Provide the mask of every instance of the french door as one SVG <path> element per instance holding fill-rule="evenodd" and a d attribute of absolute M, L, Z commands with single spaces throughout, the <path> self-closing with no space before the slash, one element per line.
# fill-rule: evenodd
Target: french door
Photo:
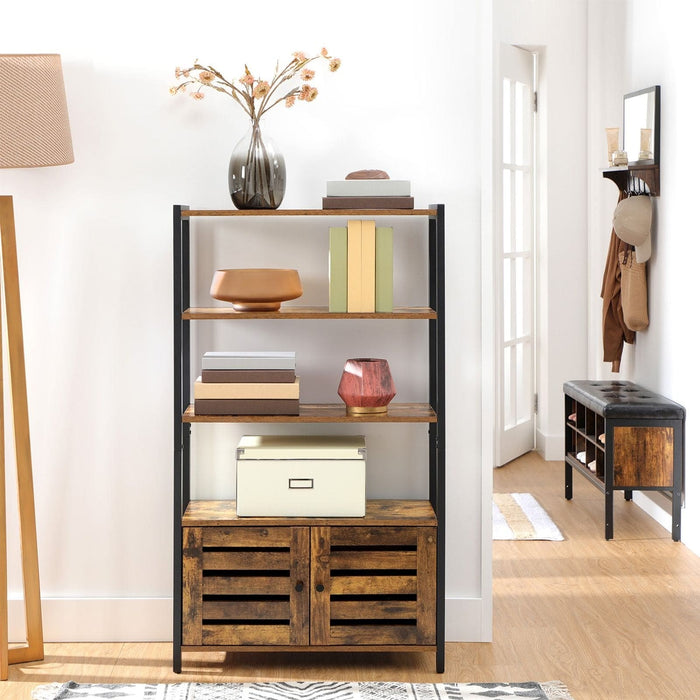
<path fill-rule="evenodd" d="M 534 342 L 534 223 L 535 219 L 534 194 L 534 54 L 516 47 L 503 45 L 501 49 L 500 127 L 497 131 L 496 159 L 495 206 L 495 259 L 496 312 L 497 422 L 495 440 L 495 466 L 500 466 L 534 448 L 535 415 Z"/>

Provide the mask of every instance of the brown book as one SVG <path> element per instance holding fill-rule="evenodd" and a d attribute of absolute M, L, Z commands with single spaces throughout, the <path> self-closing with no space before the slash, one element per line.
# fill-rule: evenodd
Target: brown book
<path fill-rule="evenodd" d="M 322 198 L 322 209 L 414 209 L 414 198 L 411 196 L 356 196 L 328 196 Z"/>
<path fill-rule="evenodd" d="M 299 415 L 299 399 L 195 399 L 194 404 L 194 415 Z"/>
<path fill-rule="evenodd" d="M 201 375 L 203 383 L 291 383 L 295 381 L 295 370 L 215 370 L 217 369 L 207 370 L 203 369 Z"/>

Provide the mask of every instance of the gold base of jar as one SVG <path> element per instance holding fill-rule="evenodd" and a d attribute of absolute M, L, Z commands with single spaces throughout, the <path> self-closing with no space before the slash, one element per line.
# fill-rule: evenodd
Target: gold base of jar
<path fill-rule="evenodd" d="M 388 412 L 388 406 L 368 407 L 362 407 L 346 406 L 346 413 L 349 415 L 376 414 L 383 414 Z"/>

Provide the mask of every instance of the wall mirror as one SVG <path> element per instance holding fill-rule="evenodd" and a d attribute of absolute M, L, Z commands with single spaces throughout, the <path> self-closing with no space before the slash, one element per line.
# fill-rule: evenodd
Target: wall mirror
<path fill-rule="evenodd" d="M 623 101 L 623 149 L 627 153 L 629 164 L 659 164 L 660 138 L 660 87 L 659 85 L 626 94 Z"/>

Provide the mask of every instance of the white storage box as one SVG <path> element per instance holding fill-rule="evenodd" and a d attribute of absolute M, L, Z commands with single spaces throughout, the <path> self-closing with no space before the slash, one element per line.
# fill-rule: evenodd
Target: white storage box
<path fill-rule="evenodd" d="M 237 479 L 237 516 L 326 517 L 361 517 L 365 515 L 365 476 L 366 452 L 364 436 L 242 436 L 236 452 Z"/>

